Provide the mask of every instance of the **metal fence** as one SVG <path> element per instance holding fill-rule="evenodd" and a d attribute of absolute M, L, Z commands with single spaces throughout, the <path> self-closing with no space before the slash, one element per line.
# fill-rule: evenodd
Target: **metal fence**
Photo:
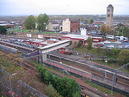
<path fill-rule="evenodd" d="M 3 97 L 5 96 L 6 97 L 48 97 L 37 90 L 21 80 L 14 80 L 10 77 L 14 77 L 9 73 L 5 71 L 6 70 L 0 68 L 0 95 L 3 95 Z"/>

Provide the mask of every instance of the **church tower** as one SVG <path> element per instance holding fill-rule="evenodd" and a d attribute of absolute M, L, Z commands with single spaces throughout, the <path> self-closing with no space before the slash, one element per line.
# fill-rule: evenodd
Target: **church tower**
<path fill-rule="evenodd" d="M 113 14 L 114 10 L 113 6 L 111 5 L 112 4 L 108 5 L 107 9 L 106 22 L 107 26 L 112 27 L 113 18 Z"/>

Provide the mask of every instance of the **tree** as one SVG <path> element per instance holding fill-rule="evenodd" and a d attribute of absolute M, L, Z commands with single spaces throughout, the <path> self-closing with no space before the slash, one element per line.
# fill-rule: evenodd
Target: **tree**
<path fill-rule="evenodd" d="M 87 48 L 88 50 L 92 49 L 92 39 L 90 38 L 87 39 L 87 45 L 88 43 Z"/>
<path fill-rule="evenodd" d="M 34 16 L 32 15 L 30 15 L 30 17 L 29 15 L 25 21 L 24 25 L 26 29 L 31 30 L 33 30 L 34 31 L 36 23 L 36 20 Z"/>
<path fill-rule="evenodd" d="M 45 31 L 46 29 L 46 27 L 48 24 L 49 17 L 45 14 L 40 14 L 37 18 L 37 22 L 38 26 L 37 24 L 37 29 L 40 31 Z"/>
<path fill-rule="evenodd" d="M 121 50 L 121 51 L 118 56 L 118 60 L 120 64 L 125 64 L 129 62 L 129 50 Z"/>
<path fill-rule="evenodd" d="M 0 34 L 7 34 L 7 30 L 6 27 L 2 26 L 0 26 Z"/>
<path fill-rule="evenodd" d="M 95 21 L 92 19 L 88 19 L 88 23 L 91 24 Z"/>
<path fill-rule="evenodd" d="M 101 26 L 100 30 L 103 35 L 105 35 L 111 33 L 111 28 L 108 26 L 104 24 L 104 25 Z"/>
<path fill-rule="evenodd" d="M 115 29 L 117 33 L 115 34 L 117 35 L 121 35 L 127 37 L 129 37 L 129 27 L 126 26 L 120 23 L 120 24 L 117 25 L 116 29 Z"/>

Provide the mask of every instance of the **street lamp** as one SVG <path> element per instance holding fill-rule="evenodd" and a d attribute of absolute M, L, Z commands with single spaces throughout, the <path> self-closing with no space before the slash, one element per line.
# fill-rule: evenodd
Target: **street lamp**
<path fill-rule="evenodd" d="M 123 65 L 117 69 L 116 68 L 114 73 L 113 71 L 112 80 L 112 86 L 111 91 L 113 95 L 113 90 L 115 83 L 116 85 L 117 79 L 117 71 L 124 68 L 125 66 L 126 68 L 129 64 L 129 63 Z"/>
<path fill-rule="evenodd" d="M 59 58 L 60 60 L 60 62 L 58 63 L 62 64 L 61 57 Z"/>
<path fill-rule="evenodd" d="M 12 91 L 12 86 L 11 81 L 11 77 L 15 76 L 17 73 L 14 73 L 10 75 L 9 76 L 10 87 L 11 93 Z M 14 97 L 12 94 L 10 95 Z"/>

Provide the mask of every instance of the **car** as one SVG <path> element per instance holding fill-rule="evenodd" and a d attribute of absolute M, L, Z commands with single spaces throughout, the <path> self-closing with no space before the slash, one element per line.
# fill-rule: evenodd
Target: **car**
<path fill-rule="evenodd" d="M 60 50 L 59 53 L 64 54 L 71 55 L 73 53 L 71 51 L 67 50 Z"/>

